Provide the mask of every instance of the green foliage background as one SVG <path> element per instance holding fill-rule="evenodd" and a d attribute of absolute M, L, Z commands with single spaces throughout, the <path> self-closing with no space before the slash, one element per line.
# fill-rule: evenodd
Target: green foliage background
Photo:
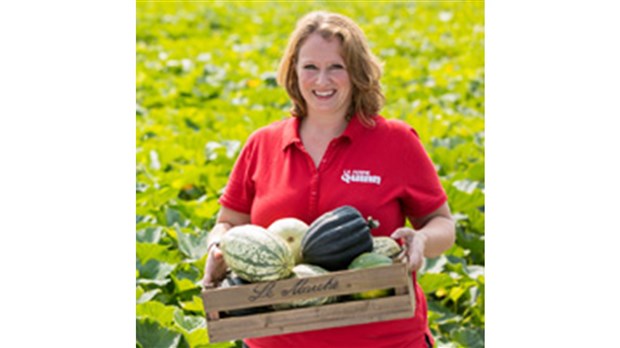
<path fill-rule="evenodd" d="M 457 244 L 443 256 L 428 260 L 418 279 L 429 300 L 429 322 L 438 347 L 484 347 L 484 2 L 223 2 L 137 2 L 136 74 L 136 183 L 136 311 L 137 347 L 236 347 L 240 342 L 208 344 L 199 286 L 205 259 L 205 240 L 218 208 L 217 199 L 226 182 L 237 154 L 249 134 L 259 127 L 288 116 L 289 102 L 285 92 L 275 84 L 275 74 L 280 56 L 297 19 L 309 11 L 321 9 L 336 11 L 351 17 L 363 28 L 375 53 L 385 63 L 382 83 L 387 101 L 382 113 L 385 117 L 405 120 L 416 129 L 435 163 L 457 222 Z"/>

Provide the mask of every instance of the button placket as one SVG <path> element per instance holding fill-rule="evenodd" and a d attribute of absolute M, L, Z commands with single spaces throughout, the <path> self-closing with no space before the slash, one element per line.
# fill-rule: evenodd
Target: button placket
<path fill-rule="evenodd" d="M 333 154 L 334 149 L 336 145 L 337 139 L 333 139 L 328 145 L 323 157 L 319 163 L 318 167 L 314 165 L 314 163 L 309 153 L 305 149 L 302 144 L 298 144 L 300 149 L 305 156 L 308 162 L 309 167 L 312 173 L 312 178 L 310 184 L 309 211 L 310 216 L 316 216 L 318 212 L 319 189 L 320 185 L 320 175 L 325 169 L 330 159 Z"/>
<path fill-rule="evenodd" d="M 296 143 L 298 149 L 303 155 L 306 159 L 309 169 L 311 173 L 310 188 L 308 207 L 309 216 L 315 216 L 318 209 L 318 190 L 319 172 L 319 168 L 316 167 L 310 155 L 303 146 L 301 142 Z"/>
<path fill-rule="evenodd" d="M 318 168 L 320 171 L 324 170 L 324 169 L 332 155 L 333 150 L 337 139 L 333 139 L 328 145 L 328 146 L 321 160 Z"/>
<path fill-rule="evenodd" d="M 315 170 L 312 177 L 310 185 L 309 209 L 310 216 L 316 216 L 318 208 L 318 193 L 319 175 L 318 171 Z"/>

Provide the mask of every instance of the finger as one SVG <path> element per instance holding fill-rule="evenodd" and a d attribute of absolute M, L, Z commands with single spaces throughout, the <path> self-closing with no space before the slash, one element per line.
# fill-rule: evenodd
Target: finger
<path fill-rule="evenodd" d="M 412 236 L 413 231 L 407 228 L 398 228 L 392 233 L 390 237 L 394 239 L 407 238 L 411 236 Z"/>
<path fill-rule="evenodd" d="M 213 247 L 209 252 L 205 265 L 203 278 L 202 283 L 204 286 L 211 285 L 215 282 L 219 281 L 225 277 L 227 266 L 224 260 L 223 256 L 223 252 L 218 247 Z"/>
<path fill-rule="evenodd" d="M 392 259 L 398 262 L 406 262 L 407 260 L 407 252 L 406 247 L 402 246 L 401 245 L 401 249 L 399 253 L 392 257 Z"/>
<path fill-rule="evenodd" d="M 417 272 L 425 266 L 426 260 L 422 253 L 418 252 L 416 253 L 412 253 L 411 258 L 410 256 L 412 270 L 416 271 Z"/>
<path fill-rule="evenodd" d="M 394 262 L 407 263 L 408 261 L 408 259 L 406 255 L 406 251 L 403 249 L 402 251 L 395 256 L 392 257 L 392 258 Z"/>
<path fill-rule="evenodd" d="M 217 268 L 205 274 L 201 281 L 203 285 L 203 286 L 207 287 L 208 286 L 212 286 L 215 284 L 220 282 L 226 275 L 226 268 Z"/>
<path fill-rule="evenodd" d="M 214 247 L 211 251 L 211 256 L 215 259 L 219 261 L 220 260 L 223 258 L 223 252 L 218 247 Z"/>
<path fill-rule="evenodd" d="M 421 264 L 419 258 L 414 256 L 409 256 L 407 260 L 407 264 L 409 271 L 413 271 L 417 272 L 419 269 Z"/>
<path fill-rule="evenodd" d="M 211 281 L 211 276 L 209 274 L 205 273 L 205 274 L 201 280 L 202 286 L 206 288 L 207 287 L 213 284 L 212 279 Z"/>
<path fill-rule="evenodd" d="M 412 270 L 416 271 L 417 272 L 420 268 L 421 264 L 421 260 L 419 257 L 416 257 L 412 258 L 411 266 Z"/>

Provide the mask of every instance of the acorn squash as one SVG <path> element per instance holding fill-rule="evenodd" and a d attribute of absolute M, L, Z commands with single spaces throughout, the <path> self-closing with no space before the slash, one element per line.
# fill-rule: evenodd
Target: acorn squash
<path fill-rule="evenodd" d="M 323 214 L 312 223 L 301 242 L 301 253 L 303 262 L 319 266 L 329 271 L 344 270 L 359 254 L 372 251 L 373 243 L 370 229 L 378 226 L 377 222 L 371 219 L 365 220 L 358 210 L 350 206 L 343 206 Z"/>

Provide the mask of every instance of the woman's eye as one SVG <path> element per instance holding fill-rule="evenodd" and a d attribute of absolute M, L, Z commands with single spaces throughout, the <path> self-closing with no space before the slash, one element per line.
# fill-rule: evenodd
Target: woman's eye
<path fill-rule="evenodd" d="M 307 65 L 306 66 L 305 64 L 304 69 L 311 70 L 315 70 L 318 68 L 314 65 L 310 64 Z"/>
<path fill-rule="evenodd" d="M 344 69 L 344 66 L 340 64 L 335 64 L 330 67 L 333 69 Z"/>

